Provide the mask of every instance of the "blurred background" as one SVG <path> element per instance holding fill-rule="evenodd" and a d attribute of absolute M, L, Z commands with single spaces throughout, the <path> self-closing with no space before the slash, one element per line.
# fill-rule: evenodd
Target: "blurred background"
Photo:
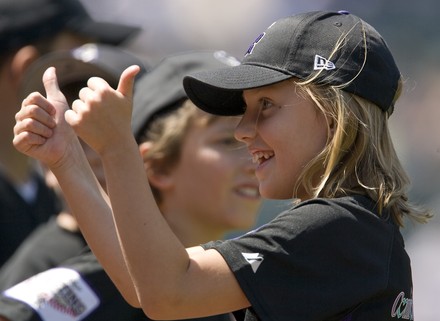
<path fill-rule="evenodd" d="M 392 134 L 399 155 L 412 180 L 410 196 L 414 202 L 432 208 L 435 215 L 440 209 L 440 44 L 440 25 L 438 15 L 440 4 L 437 0 L 371 0 L 367 1 L 327 0 L 182 0 L 83 0 L 84 4 L 96 19 L 127 23 L 142 27 L 142 32 L 127 44 L 128 49 L 151 64 L 158 62 L 162 57 L 177 52 L 196 49 L 222 49 L 241 59 L 252 41 L 275 20 L 281 17 L 305 11 L 326 9 L 333 10 L 347 10 L 359 16 L 371 24 L 383 35 L 392 51 L 404 77 L 405 85 L 403 94 L 390 121 Z M 429 224 L 419 225 L 409 222 L 403 231 L 407 248 L 413 263 L 415 314 L 418 321 L 439 321 L 440 317 L 436 311 L 436 305 L 439 298 L 440 280 L 440 220 L 437 215 Z M 287 204 L 271 201 L 263 206 L 258 224 L 263 224 Z"/>

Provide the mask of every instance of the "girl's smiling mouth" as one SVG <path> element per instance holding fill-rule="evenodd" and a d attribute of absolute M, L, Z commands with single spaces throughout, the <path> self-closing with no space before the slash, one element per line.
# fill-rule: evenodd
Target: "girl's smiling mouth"
<path fill-rule="evenodd" d="M 274 156 L 274 152 L 270 151 L 257 151 L 252 154 L 253 162 L 260 165 L 261 164 L 267 160 Z"/>

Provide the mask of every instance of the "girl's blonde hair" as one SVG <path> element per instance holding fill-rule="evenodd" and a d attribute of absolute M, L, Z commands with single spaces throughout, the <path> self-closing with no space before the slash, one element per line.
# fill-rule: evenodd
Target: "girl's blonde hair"
<path fill-rule="evenodd" d="M 402 166 L 394 148 L 388 126 L 388 112 L 384 112 L 377 106 L 369 101 L 334 86 L 321 86 L 315 85 L 310 82 L 296 82 L 302 92 L 311 98 L 315 103 L 319 111 L 323 113 L 327 120 L 329 139 L 324 150 L 308 163 L 297 182 L 296 189 L 304 188 L 306 192 L 314 197 L 334 198 L 352 194 L 360 194 L 368 196 L 375 201 L 380 215 L 386 208 L 397 223 L 402 227 L 405 214 L 419 222 L 424 222 L 431 216 L 429 212 L 418 208 L 408 202 L 407 191 L 410 181 Z M 395 97 L 396 101 L 401 91 L 401 81 Z"/>
<path fill-rule="evenodd" d="M 149 166 L 148 170 L 160 172 L 165 172 L 173 168 L 180 160 L 183 143 L 190 128 L 192 128 L 195 124 L 206 125 L 214 121 L 218 117 L 213 115 L 203 112 L 194 105 L 190 100 L 186 99 L 180 104 L 171 110 L 155 116 L 149 123 L 138 138 L 138 143 L 147 142 L 152 142 L 151 148 L 143 160 L 148 162 Z M 161 199 L 159 191 L 151 185 L 156 201 L 160 203 Z"/>

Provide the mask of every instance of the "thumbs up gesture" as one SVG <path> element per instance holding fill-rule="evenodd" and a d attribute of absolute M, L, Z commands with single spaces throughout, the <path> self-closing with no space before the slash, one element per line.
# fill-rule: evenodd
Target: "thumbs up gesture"
<path fill-rule="evenodd" d="M 89 79 L 86 87 L 80 90 L 78 99 L 73 102 L 71 110 L 67 110 L 65 114 L 66 120 L 80 137 L 101 156 L 109 151 L 118 149 L 118 146 L 124 146 L 128 139 L 133 139 L 133 135 L 131 129 L 131 124 L 132 104 L 134 81 L 136 75 L 140 69 L 138 66 L 130 66 L 121 75 L 117 90 L 113 89 L 103 78 L 93 77 Z"/>
<path fill-rule="evenodd" d="M 55 68 L 52 67 L 47 69 L 43 76 L 43 81 L 47 96 L 47 98 L 36 92 L 32 93 L 24 99 L 20 110 L 16 115 L 16 124 L 14 127 L 14 136 L 13 143 L 17 150 L 27 155 L 35 158 L 45 163 L 50 167 L 59 166 L 65 156 L 69 154 L 68 149 L 72 147 L 77 138 L 74 132 L 65 121 L 64 114 L 68 107 L 67 101 L 59 88 L 56 75 Z"/>
<path fill-rule="evenodd" d="M 87 144 L 100 154 L 119 145 L 123 147 L 127 139 L 133 138 L 131 130 L 131 116 L 134 79 L 140 68 L 136 66 L 130 66 L 123 72 L 117 89 L 115 90 L 102 79 L 95 77 L 89 79 L 87 87 L 82 89 L 79 94 L 79 99 L 72 104 L 72 109 L 69 109 L 67 102 L 58 85 L 55 68 L 48 68 L 43 76 L 43 81 L 46 92 L 46 98 L 39 93 L 32 93 L 24 99 L 20 110 L 16 115 L 16 124 L 14 128 L 14 136 L 13 143 L 17 150 L 27 155 L 38 159 L 53 168 L 75 160 L 76 153 L 83 153 L 77 138 L 78 134 Z"/>

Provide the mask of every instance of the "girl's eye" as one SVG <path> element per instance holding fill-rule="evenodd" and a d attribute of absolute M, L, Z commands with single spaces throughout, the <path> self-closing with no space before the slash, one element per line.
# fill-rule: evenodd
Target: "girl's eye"
<path fill-rule="evenodd" d="M 218 146 L 225 149 L 230 150 L 238 149 L 244 147 L 244 144 L 236 139 L 235 137 L 231 136 L 230 137 L 226 137 L 218 138 L 215 143 Z"/>
<path fill-rule="evenodd" d="M 238 141 L 235 137 L 225 137 L 219 140 L 219 144 L 227 146 L 238 146 L 242 144 L 242 143 Z"/>
<path fill-rule="evenodd" d="M 263 111 L 271 108 L 275 106 L 272 102 L 266 99 L 262 99 L 260 105 L 261 103 L 261 108 Z"/>

